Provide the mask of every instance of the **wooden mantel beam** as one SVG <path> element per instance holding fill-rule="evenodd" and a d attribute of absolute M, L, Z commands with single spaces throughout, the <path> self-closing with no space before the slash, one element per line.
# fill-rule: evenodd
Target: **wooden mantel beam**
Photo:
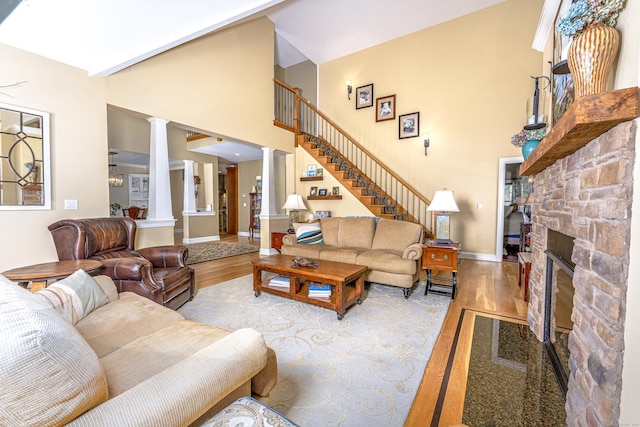
<path fill-rule="evenodd" d="M 620 123 L 637 118 L 639 114 L 638 103 L 638 87 L 634 87 L 585 96 L 577 99 L 554 126 L 548 134 L 520 167 L 520 176 L 526 176 L 535 175 L 553 164 L 558 160 L 573 153 Z"/>

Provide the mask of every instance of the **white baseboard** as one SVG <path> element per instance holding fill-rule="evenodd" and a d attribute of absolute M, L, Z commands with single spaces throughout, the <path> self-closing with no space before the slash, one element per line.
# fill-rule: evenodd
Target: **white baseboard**
<path fill-rule="evenodd" d="M 243 231 L 239 231 L 237 234 L 238 236 L 247 237 L 251 237 L 251 234 L 248 232 Z M 260 238 L 260 233 L 254 233 L 253 236 L 253 238 Z"/>
<path fill-rule="evenodd" d="M 502 262 L 502 258 L 496 258 L 495 254 L 486 254 L 476 253 L 462 252 L 461 254 L 461 258 L 478 260 L 481 261 Z"/>
<path fill-rule="evenodd" d="M 213 241 L 217 241 L 221 240 L 219 235 L 217 236 L 208 236 L 196 238 L 183 238 L 183 243 L 197 243 Z"/>

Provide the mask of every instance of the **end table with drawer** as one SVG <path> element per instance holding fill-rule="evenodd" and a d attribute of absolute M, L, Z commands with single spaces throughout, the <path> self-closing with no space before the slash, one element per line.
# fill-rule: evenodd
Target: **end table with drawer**
<path fill-rule="evenodd" d="M 271 235 L 271 247 L 279 251 L 281 251 L 281 249 L 283 245 L 283 239 L 286 235 L 293 234 L 295 235 L 295 233 L 285 232 L 272 232 Z"/>
<path fill-rule="evenodd" d="M 447 285 L 451 282 L 451 300 L 455 299 L 457 284 L 457 275 L 460 258 L 461 242 L 453 242 L 446 244 L 438 244 L 435 240 L 431 240 L 424 243 L 421 267 L 426 270 L 427 276 L 427 281 L 425 291 L 425 295 L 430 291 L 437 293 L 445 293 L 437 289 L 432 289 L 433 285 Z M 444 277 L 436 277 L 432 278 L 432 270 L 444 271 L 452 274 L 452 278 Z"/>

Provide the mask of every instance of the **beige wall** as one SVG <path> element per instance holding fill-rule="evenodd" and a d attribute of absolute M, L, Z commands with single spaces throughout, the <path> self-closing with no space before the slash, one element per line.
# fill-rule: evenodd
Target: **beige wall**
<path fill-rule="evenodd" d="M 0 69 L 0 86 L 20 81 L 24 82 L 21 87 L 0 90 L 10 96 L 0 95 L 0 99 L 4 103 L 31 108 L 51 113 L 52 209 L 44 211 L 0 211 L 0 234 L 2 241 L 0 248 L 0 271 L 25 265 L 58 260 L 47 226 L 60 219 L 69 218 L 109 216 L 107 135 L 106 118 L 106 87 L 104 78 L 88 78 L 86 72 L 33 54 L 0 44 L 0 57 L 3 65 Z M 78 210 L 63 210 L 65 200 L 78 200 Z"/>
<path fill-rule="evenodd" d="M 292 141 L 287 132 L 273 126 L 274 25 L 266 18 L 261 18 L 193 41 L 135 65 L 109 77 L 109 102 L 114 105 L 151 116 L 160 117 L 192 128 L 231 136 L 236 139 L 288 151 L 292 151 Z"/>
<path fill-rule="evenodd" d="M 436 189 L 446 188 L 453 189 L 461 212 L 452 217 L 452 238 L 462 241 L 464 251 L 485 254 L 495 254 L 497 204 L 498 158 L 516 156 L 522 154 L 509 143 L 509 137 L 523 127 L 525 100 L 534 92 L 530 76 L 542 73 L 541 54 L 532 50 L 531 46 L 543 0 L 528 1 L 510 0 L 492 7 L 354 54 L 320 65 L 320 109 L 389 167 L 431 200 Z M 430 132 L 431 146 L 425 157 L 422 137 L 398 140 L 398 120 L 376 123 L 374 108 L 355 110 L 355 100 L 347 101 L 345 85 L 346 79 L 352 79 L 354 87 L 374 83 L 374 97 L 396 95 L 397 106 L 396 115 L 420 112 L 420 132 Z M 476 209 L 477 203 L 482 203 L 483 210 Z"/>
<path fill-rule="evenodd" d="M 300 95 L 309 102 L 314 105 L 318 105 L 317 92 L 317 72 L 318 68 L 316 64 L 309 60 L 287 68 L 283 70 L 282 79 L 280 80 L 291 87 L 300 89 Z"/>

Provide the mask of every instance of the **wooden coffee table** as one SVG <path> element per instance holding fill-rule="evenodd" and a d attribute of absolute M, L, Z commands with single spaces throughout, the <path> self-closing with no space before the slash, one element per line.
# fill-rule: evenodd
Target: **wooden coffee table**
<path fill-rule="evenodd" d="M 367 271 L 367 267 L 331 261 L 317 260 L 318 268 L 304 267 L 292 267 L 293 261 L 296 257 L 278 254 L 252 261 L 253 269 L 253 287 L 256 297 L 260 296 L 262 291 L 303 302 L 331 309 L 336 311 L 338 320 L 342 319 L 347 308 L 356 303 L 360 304 L 364 287 L 364 279 L 363 274 Z M 330 298 L 316 298 L 308 296 L 310 282 L 332 285 L 332 294 Z M 270 272 L 290 277 L 289 289 L 270 286 L 268 280 L 263 279 L 262 272 Z"/>
<path fill-rule="evenodd" d="M 10 280 L 16 282 L 24 288 L 28 287 L 29 282 L 31 282 L 31 291 L 35 292 L 46 287 L 49 280 L 61 279 L 67 277 L 80 269 L 82 269 L 89 274 L 95 273 L 103 266 L 100 261 L 87 259 L 81 260 L 68 260 L 39 264 L 17 268 L 1 273 Z"/>

